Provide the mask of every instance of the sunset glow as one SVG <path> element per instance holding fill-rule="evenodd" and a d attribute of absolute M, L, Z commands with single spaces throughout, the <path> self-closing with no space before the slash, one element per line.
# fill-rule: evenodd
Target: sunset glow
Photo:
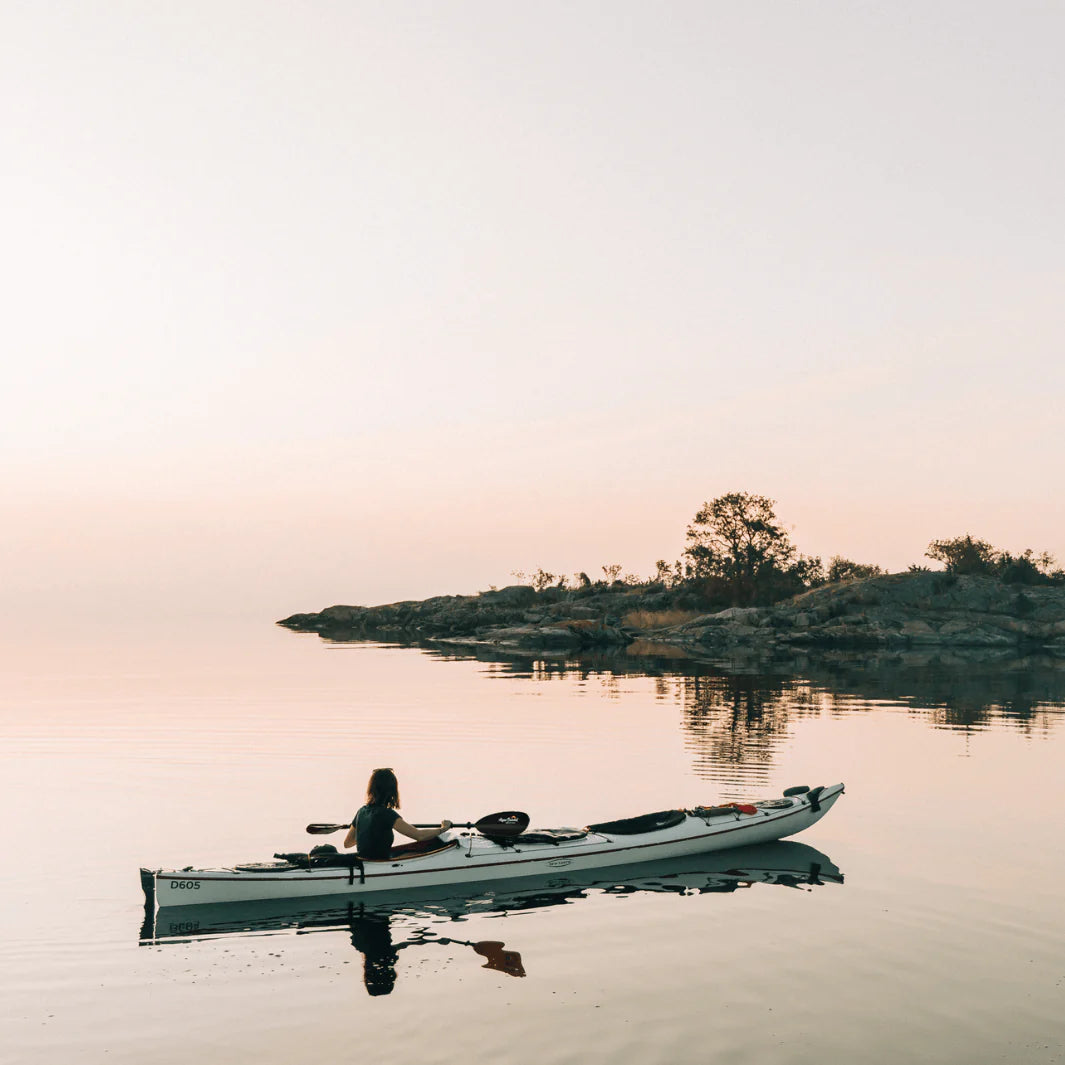
<path fill-rule="evenodd" d="M 269 619 L 335 602 L 369 603 L 488 588 L 538 564 L 563 574 L 614 563 L 641 575 L 682 550 L 684 526 L 704 500 L 730 490 L 768 494 L 803 552 L 906 568 L 934 538 L 971 532 L 1015 552 L 1031 546 L 1065 559 L 1060 484 L 1065 430 L 1054 399 L 1062 390 L 1062 10 L 1047 6 L 1015 16 L 999 5 L 752 7 L 593 5 L 112 4 L 15 6 L 4 15 L 5 198 L 2 525 L 9 616 L 247 612 Z"/>

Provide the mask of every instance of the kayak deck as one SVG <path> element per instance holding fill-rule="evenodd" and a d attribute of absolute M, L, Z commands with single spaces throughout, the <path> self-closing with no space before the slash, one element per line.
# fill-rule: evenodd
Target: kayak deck
<path fill-rule="evenodd" d="M 388 858 L 373 860 L 338 852 L 276 855 L 276 862 L 248 863 L 218 869 L 140 870 L 148 905 L 169 906 L 365 893 L 508 879 L 565 869 L 577 871 L 650 860 L 680 857 L 777 840 L 796 834 L 819 820 L 843 792 L 843 784 L 811 789 L 789 789 L 783 797 L 752 803 L 667 811 L 572 829 L 535 829 L 506 840 L 491 839 L 474 831 L 447 831 L 431 844 L 399 848 Z"/>

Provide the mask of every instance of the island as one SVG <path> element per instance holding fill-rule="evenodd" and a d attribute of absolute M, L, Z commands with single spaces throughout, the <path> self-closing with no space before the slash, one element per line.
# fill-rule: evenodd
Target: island
<path fill-rule="evenodd" d="M 621 566 L 603 566 L 604 579 L 594 581 L 582 572 L 571 579 L 538 569 L 526 582 L 469 595 L 453 595 L 374 606 L 334 605 L 318 612 L 293 614 L 277 623 L 294 631 L 314 633 L 333 641 L 377 640 L 488 650 L 503 654 L 574 655 L 605 652 L 714 659 L 748 657 L 766 660 L 819 650 L 885 652 L 942 649 L 1016 658 L 1034 654 L 1065 658 L 1065 574 L 1047 552 L 1011 554 L 971 535 L 931 541 L 925 556 L 944 567 L 936 571 L 918 563 L 898 574 L 836 556 L 826 568 L 819 557 L 805 557 L 795 549 L 769 498 L 731 492 L 702 505 L 687 530 L 684 558 L 673 563 L 658 561 L 653 578 L 621 577 Z"/>
<path fill-rule="evenodd" d="M 492 648 L 501 651 L 573 654 L 588 650 L 612 650 L 653 655 L 681 651 L 694 655 L 744 652 L 772 658 L 775 653 L 820 648 L 848 650 L 971 649 L 1015 655 L 1041 653 L 1065 657 L 1065 588 L 1054 586 L 1014 586 L 994 578 L 938 572 L 906 572 L 855 579 L 819 586 L 772 605 L 725 608 L 708 612 L 691 608 L 690 593 L 653 584 L 636 588 L 621 584 L 571 589 L 517 585 L 470 595 L 445 596 L 374 606 L 332 606 L 315 613 L 294 614 L 278 623 L 297 632 L 313 632 L 333 641 L 390 640 Z"/>

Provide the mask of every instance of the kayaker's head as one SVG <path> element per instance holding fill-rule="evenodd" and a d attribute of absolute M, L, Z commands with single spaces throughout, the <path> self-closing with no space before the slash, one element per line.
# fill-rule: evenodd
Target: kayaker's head
<path fill-rule="evenodd" d="M 367 787 L 367 803 L 371 805 L 380 805 L 396 810 L 400 805 L 400 800 L 397 777 L 391 768 L 379 768 L 372 771 Z"/>

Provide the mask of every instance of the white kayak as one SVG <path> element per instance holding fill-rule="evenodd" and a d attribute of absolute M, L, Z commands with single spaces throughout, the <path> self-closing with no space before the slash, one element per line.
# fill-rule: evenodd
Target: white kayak
<path fill-rule="evenodd" d="M 657 893 L 681 896 L 732 893 L 758 884 L 805 890 L 844 882 L 844 875 L 828 855 L 796 840 L 775 842 L 677 858 L 669 858 L 573 873 L 568 870 L 508 880 L 501 884 L 448 885 L 373 894 L 362 899 L 350 895 L 320 899 L 276 899 L 146 909 L 139 937 L 140 945 L 166 945 L 222 937 L 244 937 L 283 932 L 307 933 L 354 929 L 359 922 L 369 920 L 391 925 L 397 933 L 409 937 L 409 945 L 435 938 L 448 926 L 471 918 L 521 913 L 582 902 L 600 893 L 622 896 Z"/>
<path fill-rule="evenodd" d="M 815 788 L 789 788 L 782 797 L 743 804 L 666 811 L 575 829 L 531 830 L 509 839 L 490 838 L 475 831 L 448 830 L 435 840 L 394 850 L 391 857 L 375 860 L 348 853 L 281 855 L 277 861 L 213 869 L 140 870 L 148 906 L 169 907 L 270 899 L 357 896 L 429 887 L 499 881 L 566 870 L 574 872 L 699 854 L 779 840 L 805 830 L 822 818 L 844 791 L 843 783 Z"/>

